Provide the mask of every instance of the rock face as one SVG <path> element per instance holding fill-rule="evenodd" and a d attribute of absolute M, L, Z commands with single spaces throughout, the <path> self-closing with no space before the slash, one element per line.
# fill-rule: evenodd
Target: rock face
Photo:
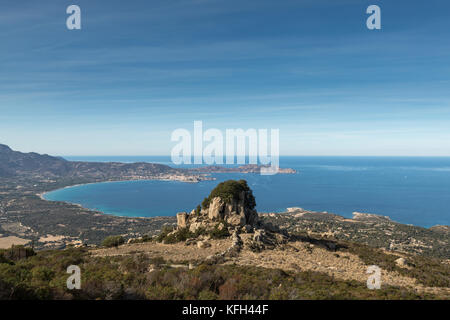
<path fill-rule="evenodd" d="M 211 264 L 222 263 L 228 258 L 236 257 L 242 249 L 243 245 L 243 242 L 237 230 L 236 230 L 232 233 L 231 237 L 232 241 L 232 245 L 226 250 L 223 252 L 213 255 L 212 255 L 207 258 L 207 262 Z"/>
<path fill-rule="evenodd" d="M 258 214 L 255 210 L 250 208 L 246 203 L 245 198 L 245 192 L 241 192 L 238 199 L 232 201 L 227 204 L 222 198 L 218 197 L 213 198 L 207 210 L 209 219 L 214 221 L 215 220 L 224 220 L 229 224 L 233 226 L 238 226 L 253 225 L 257 222 L 258 218 Z"/>
<path fill-rule="evenodd" d="M 186 240 L 185 245 L 191 245 L 195 244 L 200 249 L 207 248 L 210 244 L 206 241 L 212 237 L 225 234 L 231 235 L 232 245 L 225 251 L 219 254 L 210 256 L 207 260 L 212 263 L 216 263 L 237 256 L 243 247 L 246 246 L 256 253 L 268 249 L 273 249 L 287 243 L 289 237 L 280 230 L 269 225 L 261 223 L 258 218 L 258 214 L 255 209 L 256 203 L 252 193 L 245 180 L 236 181 L 230 180 L 219 184 L 203 202 L 201 207 L 199 206 L 189 214 L 185 212 L 181 212 L 177 214 L 177 224 L 178 230 L 187 229 L 193 234 L 191 239 Z M 246 239 L 245 244 L 239 234 L 240 232 L 247 233 L 253 233 L 252 237 Z"/>
<path fill-rule="evenodd" d="M 255 252 L 258 252 L 265 249 L 273 249 L 278 246 L 287 243 L 287 236 L 280 233 L 273 232 L 265 229 L 258 229 L 254 231 L 253 238 L 249 240 L 247 244 L 250 249 Z"/>
<path fill-rule="evenodd" d="M 222 222 L 234 228 L 244 227 L 249 230 L 256 226 L 258 222 L 258 215 L 255 209 L 255 201 L 251 191 L 244 180 L 237 181 L 229 180 L 218 185 L 204 201 L 202 209 L 193 210 L 190 214 L 183 212 L 177 214 L 177 225 L 179 229 L 188 227 L 191 232 L 195 232 L 201 228 L 209 229 L 212 226 L 219 226 L 219 231 Z"/>
<path fill-rule="evenodd" d="M 186 212 L 179 212 L 181 213 L 177 213 L 177 224 L 178 228 L 186 228 L 187 226 L 187 218 L 188 216 Z"/>

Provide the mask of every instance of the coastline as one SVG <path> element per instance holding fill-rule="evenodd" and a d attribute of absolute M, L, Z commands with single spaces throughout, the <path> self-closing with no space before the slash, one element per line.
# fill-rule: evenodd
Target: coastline
<path fill-rule="evenodd" d="M 34 189 L 31 195 L 37 195 L 30 200 L 23 200 L 26 205 L 34 200 L 36 208 L 44 208 L 36 212 L 36 216 L 23 221 L 24 226 L 37 227 L 38 236 L 30 234 L 21 238 L 36 241 L 38 249 L 61 248 L 73 242 L 75 238 L 90 245 L 99 245 L 106 236 L 119 234 L 129 238 L 137 238 L 146 234 L 157 235 L 165 225 L 174 225 L 176 221 L 176 211 L 170 210 L 170 214 L 157 214 L 153 216 L 140 216 L 139 213 L 127 215 L 126 206 L 123 215 L 93 208 L 86 208 L 82 204 L 65 201 L 48 200 L 46 195 L 51 192 L 85 185 L 101 183 L 144 181 L 174 181 L 169 179 L 116 179 L 103 181 L 61 181 L 52 188 L 52 184 L 46 183 Z M 334 236 L 338 239 L 359 242 L 371 246 L 397 249 L 420 254 L 425 253 L 431 255 L 448 259 L 446 244 L 448 237 L 449 227 L 436 227 L 437 223 L 429 226 L 411 225 L 388 219 L 384 215 L 359 214 L 360 220 L 334 213 L 329 207 L 327 212 L 320 209 L 302 209 L 300 201 L 300 206 L 280 206 L 278 211 L 267 210 L 258 212 L 263 222 L 279 226 L 283 228 L 288 227 L 287 231 L 296 233 L 300 230 L 306 231 L 306 236 Z M 39 239 L 47 237 L 47 235 L 64 236 L 65 240 L 61 241 L 40 243 Z M 436 241 L 445 241 L 434 250 Z M 191 188 L 185 185 L 181 190 Z M 38 227 L 35 221 L 39 221 Z M 14 216 L 11 221 L 15 221 Z"/>
<path fill-rule="evenodd" d="M 340 215 L 322 211 L 312 211 L 298 207 L 288 207 L 282 212 L 258 212 L 262 222 L 285 228 L 287 232 L 292 232 L 300 236 L 313 237 L 331 237 L 345 241 L 353 241 L 374 247 L 388 250 L 398 250 L 418 254 L 425 254 L 447 259 L 449 258 L 445 244 L 448 240 L 449 227 L 437 228 L 427 228 L 418 226 L 408 225 L 391 220 L 385 216 L 366 213 L 356 213 L 353 218 L 346 218 Z M 61 248 L 72 242 L 74 237 L 85 243 L 96 246 L 108 235 L 122 235 L 127 238 L 138 238 L 146 234 L 157 235 L 165 225 L 174 225 L 176 221 L 176 215 L 166 216 L 134 217 L 119 215 L 85 208 L 81 205 L 62 201 L 58 206 L 55 201 L 45 199 L 42 192 L 39 197 L 49 204 L 53 203 L 55 217 L 48 221 L 47 231 L 42 231 L 41 238 L 49 234 L 55 236 L 65 235 L 65 241 L 42 243 L 39 248 Z M 52 231 L 61 213 L 65 209 L 71 212 L 70 216 L 82 214 L 81 222 L 88 230 L 101 230 L 106 227 L 113 227 L 118 229 L 111 229 L 104 233 L 84 233 L 78 236 L 59 231 Z M 437 240 L 442 244 L 436 249 L 432 249 Z M 71 226 L 66 227 L 79 229 L 79 225 Z M 75 184 L 81 186 L 86 184 Z"/>
<path fill-rule="evenodd" d="M 438 224 L 428 227 L 417 225 L 404 223 L 393 220 L 388 216 L 382 214 L 378 214 L 354 211 L 351 218 L 344 217 L 343 215 L 325 211 L 317 211 L 301 208 L 303 207 L 294 206 L 296 207 L 287 207 L 281 211 L 262 211 L 258 212 L 260 216 L 271 216 L 279 214 L 291 214 L 299 217 L 306 214 L 321 215 L 329 215 L 343 220 L 352 221 L 370 220 L 377 221 L 385 220 L 396 224 L 421 228 L 428 229 L 440 226 L 449 227 L 448 225 L 442 224 L 444 225 Z M 102 214 L 117 217 L 131 219 L 143 219 L 166 218 L 171 216 L 163 216 L 159 215 L 147 217 L 145 216 L 123 215 L 118 213 L 112 213 L 105 210 L 93 209 L 84 207 L 82 204 L 73 202 L 57 200 L 50 200 L 45 198 L 46 194 L 56 191 L 81 186 L 104 183 L 130 182 L 137 181 L 168 181 L 191 182 L 187 181 L 168 179 L 139 179 L 135 180 L 125 180 L 103 181 L 75 184 L 36 194 L 41 200 L 51 202 L 61 202 L 66 204 L 73 205 L 95 214 Z M 202 181 L 198 181 L 194 183 L 199 183 Z"/>
<path fill-rule="evenodd" d="M 95 184 L 110 183 L 124 182 L 143 181 L 163 181 L 170 182 L 172 181 L 186 183 L 199 183 L 206 180 L 193 181 L 178 179 L 162 178 L 164 179 L 134 179 L 126 180 L 128 179 L 118 180 L 114 180 L 100 181 L 94 182 L 80 183 L 69 185 L 63 187 L 50 190 L 44 192 L 36 193 L 35 195 L 44 201 L 51 202 L 61 202 L 67 204 L 76 206 L 84 210 L 94 213 L 109 215 L 111 216 L 124 218 L 137 219 L 164 218 L 168 216 L 154 216 L 150 217 L 132 216 L 122 215 L 115 213 L 109 213 L 104 211 L 87 208 L 81 204 L 67 201 L 55 200 L 50 200 L 45 198 L 46 194 L 57 191 L 76 187 Z M 211 179 L 215 181 L 215 178 Z"/>
<path fill-rule="evenodd" d="M 418 226 L 424 228 L 430 228 L 437 225 L 449 225 L 448 217 L 441 208 L 433 208 L 433 206 L 428 206 L 426 201 L 422 201 L 417 212 L 409 213 L 404 212 L 401 201 L 395 201 L 398 203 L 392 203 L 394 209 L 379 207 L 374 203 L 370 203 L 366 206 L 364 202 L 354 198 L 352 194 L 351 197 L 344 199 L 348 205 L 343 205 L 337 201 L 329 201 L 325 193 L 323 203 L 320 194 L 321 190 L 317 190 L 315 194 L 307 190 L 314 189 L 314 182 L 328 183 L 328 177 L 331 173 L 335 179 L 330 182 L 331 187 L 338 188 L 342 186 L 340 178 L 345 185 L 348 174 L 345 170 L 339 169 L 337 173 L 333 170 L 328 173 L 314 176 L 315 180 L 311 180 L 311 175 L 302 177 L 303 182 L 296 182 L 298 178 L 295 177 L 289 178 L 290 175 L 277 175 L 275 179 L 264 180 L 259 178 L 256 173 L 245 171 L 241 167 L 239 172 L 220 172 L 216 167 L 206 167 L 213 171 L 201 174 L 189 174 L 183 171 L 169 174 L 161 173 L 151 176 L 136 174 L 124 176 L 106 177 L 91 177 L 76 179 L 72 178 L 55 182 L 56 181 L 50 181 L 41 185 L 32 192 L 41 200 L 50 202 L 57 201 L 66 202 L 58 199 L 52 200 L 48 198 L 48 194 L 59 190 L 91 184 L 115 182 L 150 181 L 165 181 L 169 182 L 173 181 L 193 183 L 198 183 L 202 181 L 219 180 L 223 178 L 222 173 L 229 176 L 228 179 L 237 179 L 234 174 L 242 174 L 241 179 L 245 179 L 249 181 L 253 181 L 256 186 L 260 182 L 268 185 L 260 190 L 266 190 L 273 186 L 268 184 L 274 182 L 275 190 L 283 190 L 285 186 L 290 185 L 292 190 L 298 190 L 292 187 L 304 188 L 305 192 L 301 191 L 290 191 L 285 194 L 290 196 L 284 196 L 275 201 L 270 201 L 264 200 L 264 203 L 259 203 L 260 211 L 264 212 L 281 213 L 286 212 L 287 208 L 298 205 L 303 206 L 309 210 L 317 212 L 328 212 L 346 217 L 348 219 L 352 219 L 352 213 L 356 211 L 367 212 L 374 212 L 378 215 L 388 215 L 398 223 L 406 225 Z M 119 217 L 135 218 L 136 217 L 142 218 L 152 216 L 152 212 L 146 212 L 145 209 L 137 208 L 135 212 L 127 212 L 126 203 L 122 203 L 117 212 L 110 212 L 107 210 L 102 210 L 85 208 L 81 203 L 67 202 L 66 203 L 79 206 L 83 209 Z M 152 211 L 161 212 L 165 215 L 171 214 L 174 208 L 165 210 L 160 207 L 158 208 L 152 208 Z M 296 175 L 303 171 L 300 165 L 295 165 L 292 163 L 287 163 L 296 169 Z M 313 169 L 304 172 L 317 172 L 322 173 L 323 170 L 320 164 L 318 170 L 314 164 Z M 261 199 L 270 199 L 271 195 L 264 191 Z M 174 186 L 174 190 L 190 190 L 190 187 L 179 187 Z M 89 202 L 95 205 L 95 195 L 92 195 Z M 173 188 L 164 186 L 163 189 L 170 193 Z M 373 177 L 379 179 L 378 171 L 374 171 Z M 379 187 L 377 184 L 378 180 L 373 180 L 375 189 Z M 188 207 L 178 206 L 177 210 L 183 210 Z M 159 204 L 157 196 L 152 201 L 157 204 Z M 151 192 L 158 192 L 157 186 L 156 189 L 150 188 Z M 398 213 L 395 209 L 397 204 L 400 204 Z M 360 191 L 356 188 L 352 193 L 357 193 Z M 106 205 L 106 207 L 114 208 L 114 205 Z M 343 195 L 349 197 L 349 191 Z M 82 197 L 75 201 L 84 201 Z M 408 193 L 404 193 L 403 196 L 408 197 Z M 344 164 L 354 166 L 354 163 Z M 364 195 L 371 195 L 368 191 Z M 115 196 L 121 198 L 119 193 Z M 196 197 L 200 194 L 196 191 Z M 290 184 L 291 180 L 296 183 Z M 313 183 L 312 188 L 309 182 Z M 199 189 L 194 186 L 193 189 Z M 298 193 L 299 197 L 295 197 Z M 403 185 L 403 178 L 401 182 Z"/>

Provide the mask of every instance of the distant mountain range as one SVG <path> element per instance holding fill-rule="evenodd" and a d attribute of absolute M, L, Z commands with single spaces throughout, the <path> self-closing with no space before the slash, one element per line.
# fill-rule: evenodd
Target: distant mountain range
<path fill-rule="evenodd" d="M 24 175 L 31 176 L 38 176 L 47 178 L 56 177 L 78 177 L 110 180 L 115 178 L 120 179 L 134 179 L 159 178 L 180 180 L 186 180 L 190 181 L 193 177 L 194 181 L 207 179 L 201 174 L 220 173 L 260 173 L 261 168 L 268 166 L 250 164 L 237 167 L 208 166 L 186 169 L 176 169 L 166 165 L 143 162 L 131 163 L 109 162 L 91 162 L 69 161 L 61 157 L 56 157 L 45 154 L 39 154 L 34 152 L 28 153 L 24 153 L 12 150 L 9 146 L 0 143 L 0 177 L 11 177 Z M 295 170 L 288 168 L 279 168 L 277 173 L 283 173 L 292 174 L 297 172 Z M 171 175 L 178 177 L 167 177 Z"/>
<path fill-rule="evenodd" d="M 0 143 L 0 177 L 11 177 L 23 175 L 36 175 L 46 177 L 77 177 L 108 178 L 138 178 L 153 177 L 156 175 L 184 174 L 183 170 L 174 169 L 166 165 L 150 163 L 129 163 L 107 162 L 82 162 L 68 161 L 60 157 L 56 157 L 45 154 L 32 153 L 24 153 L 12 150 L 9 146 Z"/>

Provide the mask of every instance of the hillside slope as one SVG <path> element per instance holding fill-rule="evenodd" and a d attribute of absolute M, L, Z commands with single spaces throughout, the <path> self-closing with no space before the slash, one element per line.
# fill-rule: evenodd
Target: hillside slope
<path fill-rule="evenodd" d="M 26 153 L 15 151 L 6 145 L 0 144 L 0 177 L 24 176 L 25 175 L 29 176 L 56 177 L 83 177 L 111 179 L 112 178 L 126 178 L 124 177 L 135 178 L 144 177 L 157 174 L 179 174 L 183 170 L 177 170 L 166 165 L 150 163 L 128 163 L 106 162 L 80 162 L 68 161 L 60 157 L 55 157 L 44 154 L 44 155 L 32 152 Z"/>

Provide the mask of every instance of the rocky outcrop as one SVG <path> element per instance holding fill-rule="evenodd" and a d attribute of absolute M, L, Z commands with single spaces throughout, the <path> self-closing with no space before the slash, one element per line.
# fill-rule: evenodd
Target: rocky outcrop
<path fill-rule="evenodd" d="M 395 262 L 398 267 L 402 268 L 411 269 L 412 266 L 405 258 L 401 257 L 397 259 L 396 258 Z"/>
<path fill-rule="evenodd" d="M 235 230 L 232 234 L 231 239 L 232 237 L 232 243 L 230 247 L 226 250 L 223 252 L 207 257 L 206 262 L 212 264 L 222 263 L 231 258 L 238 256 L 239 252 L 242 250 L 243 246 L 243 242 L 239 234 L 238 230 Z"/>
<path fill-rule="evenodd" d="M 249 208 L 245 201 L 245 192 L 241 192 L 238 199 L 232 201 L 228 203 L 221 198 L 220 197 L 216 197 L 212 199 L 208 209 L 207 210 L 209 220 L 222 220 L 233 226 L 240 226 L 251 225 L 249 226 L 255 225 L 258 219 L 258 215 L 256 210 Z"/>
<path fill-rule="evenodd" d="M 187 218 L 188 216 L 186 212 L 179 212 L 181 213 L 177 213 L 177 224 L 178 228 L 186 228 L 187 226 Z"/>
<path fill-rule="evenodd" d="M 181 212 L 177 214 L 177 225 L 178 229 L 184 228 L 188 228 L 190 232 L 194 233 L 201 229 L 223 228 L 226 225 L 233 229 L 238 228 L 242 228 L 247 231 L 251 231 L 258 223 L 258 214 L 255 209 L 255 201 L 251 191 L 244 180 L 238 181 L 230 180 L 218 185 L 204 201 L 203 208 L 194 210 L 189 214 L 185 212 Z"/>
<path fill-rule="evenodd" d="M 274 249 L 279 246 L 284 245 L 288 240 L 289 236 L 270 224 L 263 224 L 259 221 L 258 214 L 255 209 L 256 204 L 252 192 L 244 180 L 237 181 L 229 180 L 219 184 L 203 202 L 201 207 L 199 206 L 189 214 L 185 212 L 181 212 L 177 214 L 177 229 L 173 232 L 190 232 L 190 238 L 185 241 L 186 246 L 196 245 L 200 250 L 209 246 L 208 240 L 212 238 L 228 237 L 231 233 L 231 246 L 224 252 L 208 257 L 207 261 L 210 263 L 221 263 L 230 258 L 238 256 L 244 245 L 253 251 L 258 252 L 267 249 Z M 240 233 L 250 234 L 246 237 L 245 245 L 241 238 Z"/>
<path fill-rule="evenodd" d="M 252 251 L 257 252 L 261 251 L 265 249 L 272 249 L 283 244 L 287 243 L 288 237 L 282 233 L 274 232 L 264 229 L 255 230 L 252 238 L 246 244 Z"/>
<path fill-rule="evenodd" d="M 396 266 L 402 267 L 406 267 L 407 265 L 406 260 L 403 258 L 401 257 L 397 259 L 396 258 L 395 263 L 398 265 Z"/>

